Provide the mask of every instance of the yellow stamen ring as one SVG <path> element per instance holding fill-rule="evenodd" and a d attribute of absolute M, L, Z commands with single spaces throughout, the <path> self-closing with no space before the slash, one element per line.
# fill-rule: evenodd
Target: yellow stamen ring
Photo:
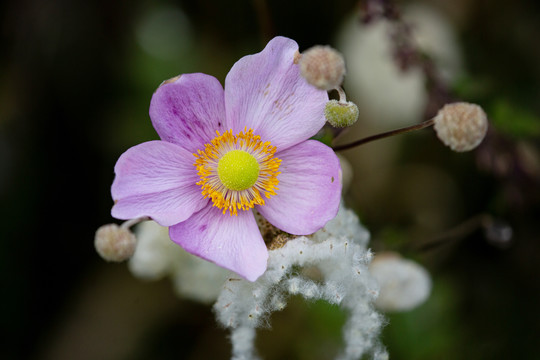
<path fill-rule="evenodd" d="M 257 205 L 265 205 L 264 197 L 269 198 L 275 194 L 279 181 L 277 177 L 281 160 L 274 156 L 276 148 L 269 143 L 261 141 L 260 136 L 253 134 L 253 130 L 245 128 L 243 132 L 233 135 L 231 129 L 222 134 L 216 130 L 217 135 L 210 143 L 205 145 L 204 150 L 199 150 L 193 155 L 197 158 L 195 164 L 201 180 L 195 184 L 201 186 L 203 198 L 211 198 L 213 205 L 223 210 L 224 215 L 228 209 L 231 215 L 237 215 L 237 210 L 248 210 Z"/>

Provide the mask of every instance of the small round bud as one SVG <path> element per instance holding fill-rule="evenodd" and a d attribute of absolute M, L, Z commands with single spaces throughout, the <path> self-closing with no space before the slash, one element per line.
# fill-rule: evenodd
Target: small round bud
<path fill-rule="evenodd" d="M 358 119 L 359 113 L 359 109 L 354 103 L 350 102 L 340 102 L 336 100 L 331 100 L 326 103 L 324 114 L 327 120 L 332 126 L 340 128 L 350 126 L 354 124 Z"/>
<path fill-rule="evenodd" d="M 113 262 L 121 262 L 130 258 L 134 253 L 136 245 L 136 237 L 129 229 L 123 228 L 115 224 L 108 224 L 100 227 L 96 232 L 94 244 L 97 252 L 105 260 Z"/>
<path fill-rule="evenodd" d="M 496 221 L 491 221 L 484 225 L 484 233 L 487 241 L 492 245 L 502 249 L 506 249 L 512 245 L 513 230 L 511 226 L 503 221 L 498 220 Z"/>
<path fill-rule="evenodd" d="M 384 311 L 404 311 L 409 310 L 423 303 L 428 297 L 431 291 L 431 280 L 427 271 L 421 266 L 410 260 L 404 259 L 398 254 L 389 252 L 376 255 L 369 267 L 369 271 L 379 284 L 380 288 L 378 297 L 375 304 L 378 308 Z"/>
<path fill-rule="evenodd" d="M 299 63 L 301 75 L 306 79 L 308 83 L 322 90 L 331 90 L 340 86 L 343 81 L 343 78 L 345 74 L 345 62 L 343 56 L 336 50 L 328 46 L 322 46 L 318 45 L 311 48 L 302 53 Z"/>
<path fill-rule="evenodd" d="M 475 104 L 459 102 L 445 105 L 438 113 L 434 119 L 434 128 L 440 140 L 446 145 L 456 152 L 462 152 L 469 151 L 477 147 L 481 143 L 485 136 L 488 128 L 487 116 L 481 107 Z"/>

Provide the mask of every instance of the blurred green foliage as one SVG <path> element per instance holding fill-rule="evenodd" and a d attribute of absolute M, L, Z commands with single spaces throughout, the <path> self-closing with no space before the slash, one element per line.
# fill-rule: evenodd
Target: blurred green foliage
<path fill-rule="evenodd" d="M 540 136 L 540 118 L 529 110 L 517 106 L 505 100 L 498 100 L 492 107 L 489 118 L 494 127 L 500 132 L 504 134 L 518 139 L 522 138 L 526 139 L 537 138 Z"/>

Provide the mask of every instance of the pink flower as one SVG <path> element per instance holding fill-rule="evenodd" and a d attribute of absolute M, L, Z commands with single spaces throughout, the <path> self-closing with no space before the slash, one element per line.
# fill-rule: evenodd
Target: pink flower
<path fill-rule="evenodd" d="M 168 226 L 171 239 L 187 251 L 233 271 L 253 282 L 266 270 L 268 253 L 252 212 L 256 210 L 277 228 L 294 235 L 307 235 L 317 231 L 337 214 L 341 193 L 339 161 L 331 149 L 317 141 L 309 140 L 325 123 L 324 108 L 328 98 L 327 93 L 310 86 L 300 75 L 295 59 L 298 54 L 298 45 L 291 39 L 276 36 L 260 53 L 243 57 L 232 68 L 225 80 L 225 90 L 215 77 L 198 73 L 184 75 L 159 87 L 152 97 L 149 116 L 161 140 L 142 143 L 127 150 L 119 159 L 115 167 L 116 176 L 111 191 L 115 203 L 111 214 L 120 220 L 148 216 L 163 226 Z"/>

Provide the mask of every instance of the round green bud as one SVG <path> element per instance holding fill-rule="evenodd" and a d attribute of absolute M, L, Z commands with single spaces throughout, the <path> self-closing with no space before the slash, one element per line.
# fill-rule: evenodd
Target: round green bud
<path fill-rule="evenodd" d="M 338 128 L 347 127 L 352 125 L 358 120 L 359 114 L 359 110 L 356 104 L 350 102 L 340 102 L 336 100 L 329 100 L 326 104 L 324 113 L 327 121 L 333 126 Z"/>

